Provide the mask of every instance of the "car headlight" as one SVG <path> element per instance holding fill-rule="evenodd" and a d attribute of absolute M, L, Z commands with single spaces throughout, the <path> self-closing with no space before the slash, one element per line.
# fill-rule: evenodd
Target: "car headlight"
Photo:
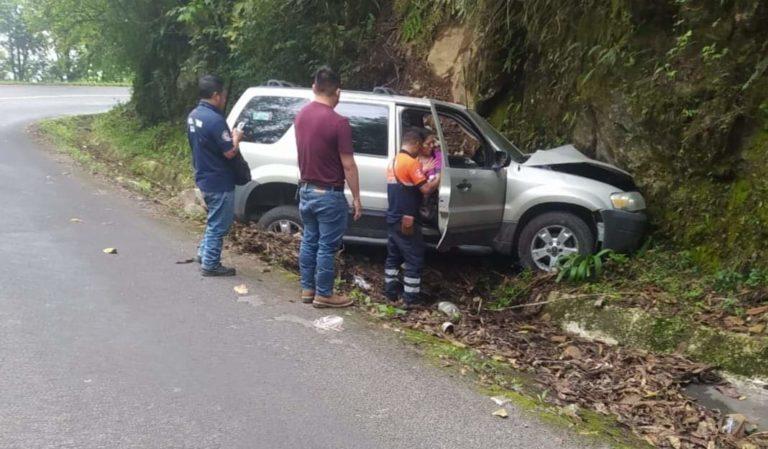
<path fill-rule="evenodd" d="M 610 198 L 613 206 L 616 209 L 632 212 L 643 210 L 646 208 L 645 200 L 639 192 L 621 192 L 612 194 Z"/>

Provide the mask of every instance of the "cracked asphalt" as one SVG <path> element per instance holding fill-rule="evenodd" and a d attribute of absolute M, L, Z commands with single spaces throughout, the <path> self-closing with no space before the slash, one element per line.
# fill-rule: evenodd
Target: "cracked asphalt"
<path fill-rule="evenodd" d="M 197 236 L 189 227 L 157 215 L 149 206 L 87 174 L 35 142 L 25 129 L 42 117 L 100 112 L 127 98 L 127 90 L 119 88 L 20 86 L 0 85 L 0 324 L 0 448 L 518 448 L 567 449 L 587 446 L 565 429 L 553 429 L 512 408 L 506 421 L 490 415 L 497 407 L 467 382 L 428 364 L 391 332 L 380 330 L 353 315 L 345 316 L 345 330 L 320 334 L 310 323 L 327 313 L 289 300 L 298 292 L 295 282 L 279 272 L 264 273 L 251 259 L 229 258 L 244 274 L 232 279 L 203 279 L 194 264 L 175 264 L 193 254 Z M 251 297 L 238 301 L 232 287 L 243 282 L 249 287 Z M 118 255 L 103 254 L 105 247 L 117 247 Z"/>

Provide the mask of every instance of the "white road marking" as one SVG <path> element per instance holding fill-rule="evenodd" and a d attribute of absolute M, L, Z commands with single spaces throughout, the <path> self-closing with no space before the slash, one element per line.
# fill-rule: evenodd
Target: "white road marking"
<path fill-rule="evenodd" d="M 42 99 L 70 98 L 98 98 L 96 97 L 104 98 L 129 97 L 131 94 L 120 94 L 108 95 L 96 94 L 88 95 L 85 94 L 81 95 L 55 95 L 43 96 L 45 95 L 37 96 L 27 96 L 5 97 L 0 97 L 0 101 L 7 100 L 19 100 Z"/>

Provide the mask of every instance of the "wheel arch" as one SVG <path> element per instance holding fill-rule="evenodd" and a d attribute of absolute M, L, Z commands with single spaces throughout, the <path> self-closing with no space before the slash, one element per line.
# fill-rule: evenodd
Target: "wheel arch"
<path fill-rule="evenodd" d="M 249 221 L 256 220 L 267 211 L 275 207 L 286 205 L 297 205 L 298 201 L 296 197 L 297 186 L 295 183 L 280 181 L 261 183 L 254 181 L 242 187 L 238 193 L 238 199 L 236 202 L 236 216 L 242 221 Z"/>
<path fill-rule="evenodd" d="M 597 241 L 598 235 L 598 227 L 597 225 L 599 218 L 595 213 L 587 208 L 573 203 L 555 202 L 548 202 L 534 205 L 525 211 L 516 225 L 512 241 L 514 246 L 516 246 L 522 232 L 525 227 L 531 220 L 540 215 L 547 212 L 568 212 L 573 214 L 582 219 L 588 225 Z"/>

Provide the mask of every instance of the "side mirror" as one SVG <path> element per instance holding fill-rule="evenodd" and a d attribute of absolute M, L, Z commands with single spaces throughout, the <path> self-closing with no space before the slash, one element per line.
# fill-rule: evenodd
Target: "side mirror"
<path fill-rule="evenodd" d="M 493 169 L 498 171 L 508 166 L 512 162 L 507 152 L 503 151 L 495 151 L 495 159 Z"/>

